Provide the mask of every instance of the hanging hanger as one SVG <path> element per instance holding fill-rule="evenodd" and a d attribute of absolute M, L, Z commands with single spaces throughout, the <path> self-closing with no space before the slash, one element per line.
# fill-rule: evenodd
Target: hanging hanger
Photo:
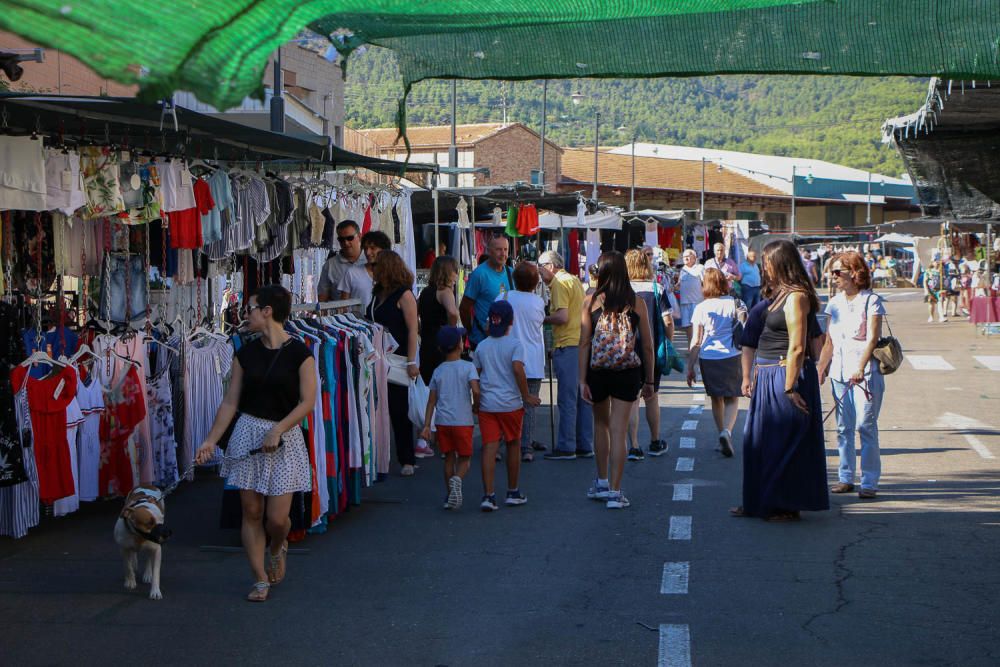
<path fill-rule="evenodd" d="M 28 367 L 38 363 L 42 363 L 65 368 L 67 364 L 50 356 L 49 354 L 39 349 L 19 364 L 19 366 Z"/>

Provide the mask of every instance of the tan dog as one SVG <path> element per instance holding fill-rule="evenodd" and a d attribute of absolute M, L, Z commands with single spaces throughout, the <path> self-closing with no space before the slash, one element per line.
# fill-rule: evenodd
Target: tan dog
<path fill-rule="evenodd" d="M 160 572 L 162 556 L 162 544 L 172 533 L 165 526 L 164 493 L 157 488 L 140 486 L 133 489 L 126 499 L 124 507 L 116 523 L 114 530 L 114 537 L 121 550 L 125 567 L 125 588 L 133 591 L 136 587 L 136 573 L 138 566 L 138 554 L 141 549 L 148 554 L 142 582 L 151 584 L 149 599 L 163 599 L 160 587 Z"/>

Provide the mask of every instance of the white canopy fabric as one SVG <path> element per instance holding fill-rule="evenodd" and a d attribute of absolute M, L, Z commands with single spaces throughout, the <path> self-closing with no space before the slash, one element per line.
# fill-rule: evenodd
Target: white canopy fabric
<path fill-rule="evenodd" d="M 879 243 L 885 242 L 888 243 L 895 243 L 905 245 L 915 245 L 918 239 L 911 235 L 892 232 L 892 233 L 883 234 L 872 242 Z"/>
<path fill-rule="evenodd" d="M 591 215 L 584 215 L 581 223 L 577 216 L 563 216 L 553 213 L 544 214 L 539 216 L 540 227 L 544 229 L 557 230 L 561 228 L 568 229 L 609 229 L 620 230 L 622 223 L 620 209 L 608 209 Z"/>

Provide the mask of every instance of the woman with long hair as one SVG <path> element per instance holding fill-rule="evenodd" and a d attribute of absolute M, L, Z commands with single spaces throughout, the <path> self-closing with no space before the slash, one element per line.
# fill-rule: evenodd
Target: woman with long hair
<path fill-rule="evenodd" d="M 294 492 L 311 490 L 311 476 L 308 451 L 299 423 L 314 409 L 317 388 L 314 358 L 306 346 L 283 329 L 290 312 L 292 295 L 280 285 L 261 286 L 248 300 L 246 315 L 250 330 L 261 333 L 261 337 L 241 347 L 234 357 L 229 385 L 210 432 L 196 452 L 196 463 L 205 464 L 216 456 L 217 446 L 232 421 L 236 419 L 220 471 L 229 486 L 239 488 L 242 513 L 241 538 L 256 581 L 247 599 L 254 602 L 266 601 L 271 586 L 279 583 L 285 577 L 288 534 L 291 528 L 290 511 Z M 265 566 L 265 551 L 269 556 Z"/>
<path fill-rule="evenodd" d="M 397 354 L 405 355 L 407 360 L 407 374 L 412 381 L 420 375 L 417 359 L 417 334 L 418 326 L 417 303 L 412 291 L 414 278 L 400 256 L 392 250 L 379 252 L 373 266 L 373 298 L 366 310 L 366 316 L 386 328 L 398 344 Z M 415 471 L 415 458 L 413 426 L 409 418 L 408 387 L 390 383 L 388 387 L 388 403 L 393 439 L 395 443 L 397 460 L 403 476 L 412 476 Z"/>
<path fill-rule="evenodd" d="M 732 433 L 738 414 L 738 404 L 742 391 L 741 353 L 734 338 L 737 323 L 746 319 L 745 307 L 730 295 L 730 282 L 720 269 L 709 268 L 704 271 L 703 292 L 705 300 L 696 305 L 692 318 L 694 332 L 690 345 L 687 377 L 688 387 L 692 386 L 695 379 L 695 364 L 699 365 L 706 393 L 711 399 L 712 410 L 722 454 L 727 457 L 733 457 Z"/>
<path fill-rule="evenodd" d="M 879 448 L 878 418 L 885 389 L 885 383 L 877 361 L 873 361 L 873 354 L 881 334 L 881 326 L 885 311 L 882 299 L 871 291 L 871 273 L 860 253 L 849 251 L 834 257 L 831 267 L 832 278 L 837 282 L 838 294 L 829 301 L 824 312 L 829 316 L 828 334 L 820 361 L 820 383 L 830 376 L 836 409 L 839 457 L 838 483 L 831 488 L 831 493 L 849 493 L 855 490 L 856 463 L 855 430 L 860 438 L 861 462 L 859 498 L 875 499 L 881 471 Z"/>
<path fill-rule="evenodd" d="M 440 255 L 434 259 L 431 265 L 427 286 L 422 290 L 417 301 L 420 339 L 420 373 L 425 383 L 429 385 L 433 372 L 444 360 L 444 356 L 440 351 L 436 343 L 438 331 L 444 326 L 457 326 L 459 322 L 459 313 L 455 292 L 459 270 L 458 262 L 452 256 Z"/>
<path fill-rule="evenodd" d="M 816 365 L 810 354 L 810 325 L 819 309 L 818 296 L 793 243 L 784 240 L 768 244 L 763 250 L 764 295 L 769 301 L 764 327 L 759 339 L 756 373 L 744 435 L 743 505 L 730 510 L 734 516 L 752 516 L 774 521 L 798 521 L 801 511 L 828 510 L 825 451 L 818 377 Z"/>
<path fill-rule="evenodd" d="M 647 246 L 642 249 L 632 249 L 626 253 L 625 260 L 631 285 L 636 295 L 644 301 L 650 321 L 655 364 L 655 352 L 663 341 L 673 339 L 674 325 L 668 294 L 657 284 L 652 262 L 653 251 Z M 663 369 L 656 365 L 653 376 L 654 387 L 651 396 L 645 400 L 646 418 L 650 436 L 649 450 L 650 456 L 661 456 L 667 452 L 667 443 L 660 438 L 660 411 L 658 395 Z M 629 421 L 629 431 L 631 442 L 628 452 L 628 460 L 643 460 L 644 453 L 638 441 L 639 404 L 637 400 L 633 405 Z M 659 324 L 655 318 L 659 318 L 662 323 L 662 330 Z"/>
<path fill-rule="evenodd" d="M 630 505 L 621 488 L 625 462 L 628 422 L 633 403 L 641 396 L 645 400 L 653 394 L 654 357 L 650 324 L 644 301 L 636 295 L 631 286 L 624 257 L 620 252 L 612 251 L 603 254 L 599 260 L 598 285 L 593 295 L 586 297 L 583 304 L 579 362 L 580 378 L 587 378 L 581 385 L 581 394 L 584 400 L 593 404 L 595 432 L 594 445 L 597 469 L 597 478 L 588 493 L 589 498 L 606 501 L 607 509 L 623 509 Z"/>

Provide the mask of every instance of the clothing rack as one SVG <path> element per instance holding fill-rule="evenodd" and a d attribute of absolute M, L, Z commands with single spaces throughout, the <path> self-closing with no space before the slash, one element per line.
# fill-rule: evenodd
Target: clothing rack
<path fill-rule="evenodd" d="M 339 300 L 324 302 L 296 304 L 291 307 L 291 312 L 316 312 L 356 307 L 364 305 L 360 299 L 347 299 L 343 300 Z"/>

